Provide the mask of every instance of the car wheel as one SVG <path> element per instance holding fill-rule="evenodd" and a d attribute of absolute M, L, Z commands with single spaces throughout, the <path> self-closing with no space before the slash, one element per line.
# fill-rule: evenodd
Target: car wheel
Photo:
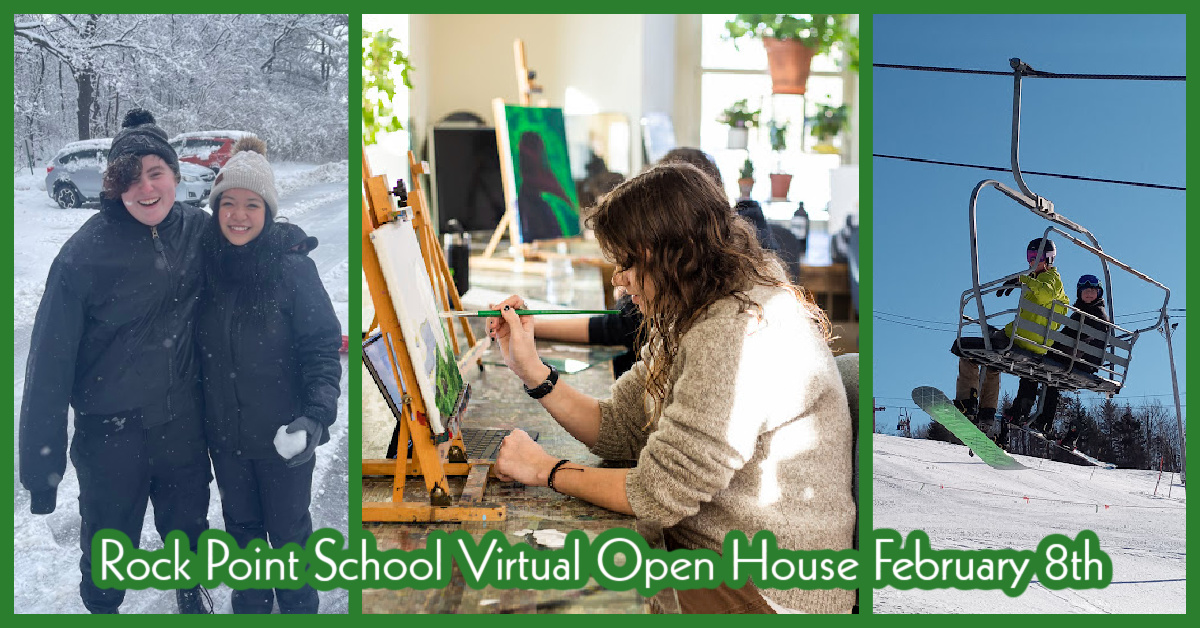
<path fill-rule="evenodd" d="M 77 208 L 82 206 L 82 197 L 78 190 L 73 185 L 67 184 L 62 184 L 55 189 L 54 199 L 60 208 Z"/>

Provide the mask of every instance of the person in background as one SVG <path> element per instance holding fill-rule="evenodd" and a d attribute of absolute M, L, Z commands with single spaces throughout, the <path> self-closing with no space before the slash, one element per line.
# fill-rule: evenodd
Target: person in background
<path fill-rule="evenodd" d="M 537 320 L 534 328 L 536 337 L 541 339 L 599 345 L 625 346 L 628 352 L 613 358 L 614 377 L 619 377 L 631 368 L 638 358 L 639 341 L 638 332 L 642 325 L 641 312 L 618 286 L 615 306 L 619 313 L 573 318 L 549 317 Z M 717 187 L 723 189 L 723 179 L 715 162 L 707 153 L 695 148 L 682 147 L 673 149 L 664 155 L 657 164 L 687 163 L 697 167 L 715 183 Z M 779 252 L 779 244 L 773 235 L 758 203 L 751 199 L 738 200 L 733 210 L 751 224 L 762 248 L 773 253 Z"/>

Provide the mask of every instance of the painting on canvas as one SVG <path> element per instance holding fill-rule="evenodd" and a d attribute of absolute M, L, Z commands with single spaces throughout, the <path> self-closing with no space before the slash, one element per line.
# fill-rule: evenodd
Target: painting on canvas
<path fill-rule="evenodd" d="M 495 108 L 499 146 L 502 157 L 502 166 L 506 197 L 511 208 L 515 205 L 520 242 L 524 242 L 577 236 L 581 233 L 579 204 L 571 174 L 563 113 L 561 109 L 545 107 L 525 107 L 498 103 Z"/>
<path fill-rule="evenodd" d="M 463 388 L 463 382 L 457 367 L 445 324 L 441 319 L 413 226 L 408 221 L 395 221 L 379 227 L 371 236 L 408 351 L 427 413 L 426 417 L 434 434 L 445 435 L 448 418 L 452 416 Z"/>

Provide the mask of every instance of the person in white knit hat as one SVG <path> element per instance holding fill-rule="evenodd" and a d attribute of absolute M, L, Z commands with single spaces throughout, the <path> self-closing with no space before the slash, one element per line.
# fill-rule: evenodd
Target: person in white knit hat
<path fill-rule="evenodd" d="M 313 261 L 306 256 L 317 242 L 292 223 L 277 222 L 278 195 L 264 142 L 252 136 L 238 141 L 232 156 L 218 174 L 211 195 L 213 216 L 204 237 L 206 277 L 197 324 L 197 341 L 202 364 L 205 398 L 205 430 L 222 503 L 225 528 L 243 549 L 253 539 L 268 540 L 275 549 L 292 542 L 304 546 L 313 529 L 309 511 L 316 447 L 328 441 L 328 428 L 336 418 L 340 379 L 341 328 Z M 317 613 L 317 591 L 307 586 L 296 590 L 247 589 L 231 594 L 234 613 L 271 613 L 276 599 L 281 613 Z"/>

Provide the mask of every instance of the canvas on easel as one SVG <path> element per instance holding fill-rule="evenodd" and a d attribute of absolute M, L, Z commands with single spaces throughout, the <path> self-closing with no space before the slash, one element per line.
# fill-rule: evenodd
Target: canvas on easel
<path fill-rule="evenodd" d="M 376 228 L 371 237 L 397 318 L 415 370 L 419 389 L 426 402 L 426 417 L 436 437 L 447 432 L 445 419 L 454 416 L 455 406 L 463 390 L 463 383 L 446 329 L 434 299 L 431 283 L 412 223 L 406 220 L 395 220 Z"/>
<path fill-rule="evenodd" d="M 374 310 L 382 356 L 376 355 L 376 363 L 382 367 L 373 373 L 399 424 L 394 439 L 398 452 L 411 445 L 411 456 L 399 455 L 393 460 L 362 462 L 363 475 L 389 475 L 393 477 L 391 501 L 363 501 L 361 512 L 362 521 L 475 521 L 505 518 L 505 506 L 481 503 L 491 463 L 468 461 L 462 453 L 461 419 L 468 401 L 461 370 L 486 343 L 476 343 L 470 329 L 463 323 L 467 344 L 457 364 L 455 358 L 459 347 L 452 320 L 440 321 L 439 309 L 461 308 L 461 302 L 451 280 L 449 269 L 432 233 L 424 194 L 417 175 L 427 173 L 427 167 L 409 155 L 414 190 L 408 194 L 400 183 L 390 191 L 383 176 L 372 176 L 364 151 L 362 245 L 363 269 Z M 406 476 L 417 475 L 424 479 L 429 499 L 415 502 L 405 499 Z M 466 487 L 457 498 L 451 494 L 446 475 L 467 475 Z M 370 356 L 364 342 L 364 361 Z"/>
<path fill-rule="evenodd" d="M 579 205 L 571 173 L 563 112 L 558 108 L 509 105 L 498 99 L 493 101 L 506 201 L 511 211 L 515 210 L 516 238 L 521 243 L 573 237 L 581 234 Z"/>

